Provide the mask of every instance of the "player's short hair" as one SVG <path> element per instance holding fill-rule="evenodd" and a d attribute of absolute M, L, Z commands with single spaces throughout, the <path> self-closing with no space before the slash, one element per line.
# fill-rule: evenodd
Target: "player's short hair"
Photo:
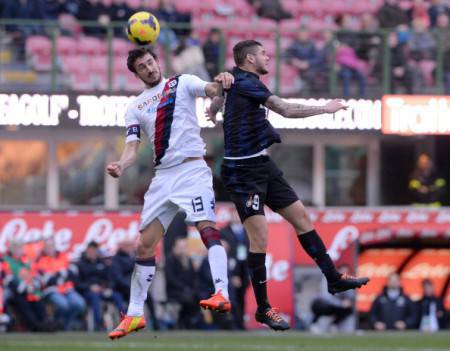
<path fill-rule="evenodd" d="M 233 48 L 233 53 L 235 64 L 238 66 L 242 65 L 245 61 L 247 54 L 254 54 L 255 50 L 257 46 L 263 46 L 260 42 L 253 40 L 245 40 L 237 43 Z"/>
<path fill-rule="evenodd" d="M 142 47 L 135 49 L 131 50 L 128 52 L 127 65 L 128 68 L 131 72 L 136 73 L 136 70 L 134 66 L 136 60 L 144 56 L 144 55 L 149 54 L 156 60 L 158 60 L 158 58 L 156 54 L 151 48 L 147 47 Z"/>

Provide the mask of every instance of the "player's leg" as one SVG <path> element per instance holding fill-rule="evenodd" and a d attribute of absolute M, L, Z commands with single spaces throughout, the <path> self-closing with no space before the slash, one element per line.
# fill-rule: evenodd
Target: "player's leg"
<path fill-rule="evenodd" d="M 317 264 L 326 278 L 328 283 L 328 291 L 333 294 L 339 292 L 360 287 L 368 283 L 368 278 L 359 278 L 353 277 L 347 274 L 342 274 L 338 272 L 331 258 L 328 254 L 325 245 L 317 232 L 314 228 L 304 206 L 300 200 L 298 200 L 288 206 L 277 210 L 277 212 L 292 224 L 297 234 L 297 237 L 301 245 L 308 254 Z"/>
<path fill-rule="evenodd" d="M 121 338 L 131 332 L 145 328 L 146 324 L 144 314 L 144 304 L 147 297 L 147 293 L 154 276 L 156 268 L 155 253 L 156 247 L 165 232 L 164 228 L 159 219 L 155 218 L 152 222 L 141 231 L 140 237 L 138 243 L 136 260 L 134 269 L 131 280 L 130 291 L 130 299 L 127 313 L 123 318 L 121 322 L 108 336 L 112 339 Z"/>
<path fill-rule="evenodd" d="M 215 288 L 216 294 L 210 299 L 201 301 L 200 305 L 205 308 L 209 308 L 221 312 L 227 312 L 232 308 L 229 302 L 228 289 L 227 256 L 226 252 L 220 242 L 220 234 L 215 225 L 215 212 L 214 214 L 215 202 L 214 193 L 212 185 L 212 174 L 210 169 L 204 160 L 195 160 L 183 164 L 178 167 L 178 179 L 171 196 L 171 201 L 186 212 L 186 221 L 195 223 L 200 233 L 203 242 L 208 250 L 208 259 Z"/>
<path fill-rule="evenodd" d="M 208 260 L 215 289 L 214 295 L 208 299 L 199 301 L 202 308 L 214 310 L 220 312 L 229 312 L 231 309 L 231 305 L 229 300 L 228 287 L 227 255 L 225 250 L 220 241 L 220 232 L 217 230 L 214 221 L 205 220 L 196 223 L 196 226 L 200 233 L 202 241 L 208 250 Z"/>

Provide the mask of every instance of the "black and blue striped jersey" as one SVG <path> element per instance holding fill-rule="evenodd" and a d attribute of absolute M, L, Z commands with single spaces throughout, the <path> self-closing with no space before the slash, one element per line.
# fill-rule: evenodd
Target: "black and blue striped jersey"
<path fill-rule="evenodd" d="M 258 75 L 235 67 L 232 72 L 235 79 L 234 83 L 226 93 L 223 127 L 224 131 L 224 157 L 242 157 L 255 154 L 267 148 L 274 143 L 281 143 L 281 138 L 267 119 L 267 109 L 263 106 L 266 101 L 272 94 L 264 84 L 260 80 Z"/>

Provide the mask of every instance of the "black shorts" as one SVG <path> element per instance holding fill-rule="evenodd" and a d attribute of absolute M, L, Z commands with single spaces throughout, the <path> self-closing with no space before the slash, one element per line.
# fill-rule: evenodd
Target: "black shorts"
<path fill-rule="evenodd" d="M 255 215 L 264 215 L 264 204 L 274 211 L 287 207 L 298 200 L 296 193 L 284 178 L 282 172 L 272 160 L 267 156 L 260 156 L 247 159 L 234 160 L 224 159 L 221 170 L 222 180 L 230 196 L 236 207 L 242 222 L 249 217 Z"/>

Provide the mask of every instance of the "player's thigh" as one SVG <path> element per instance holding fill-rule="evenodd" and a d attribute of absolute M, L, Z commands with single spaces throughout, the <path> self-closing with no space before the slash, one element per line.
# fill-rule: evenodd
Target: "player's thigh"
<path fill-rule="evenodd" d="M 312 230 L 313 226 L 308 214 L 303 204 L 300 200 L 298 200 L 284 208 L 278 209 L 277 212 L 290 223 L 291 223 L 298 234 L 305 233 Z"/>
<path fill-rule="evenodd" d="M 137 253 L 138 257 L 143 258 L 143 257 L 154 256 L 157 245 L 163 236 L 165 231 L 163 226 L 158 218 L 154 218 L 141 232 L 138 244 Z"/>
<path fill-rule="evenodd" d="M 206 165 L 198 164 L 196 165 L 192 165 L 192 169 L 181 174 L 177 182 L 177 185 L 173 193 L 170 198 L 172 202 L 183 210 L 186 214 L 186 221 L 194 223 L 205 221 L 216 222 L 215 211 L 215 201 L 214 192 L 212 184 L 212 174 L 210 169 Z"/>
<path fill-rule="evenodd" d="M 243 223 L 249 239 L 250 247 L 250 251 L 255 253 L 259 253 L 266 252 L 267 247 L 268 227 L 267 221 L 264 215 L 253 215 L 245 219 Z"/>

